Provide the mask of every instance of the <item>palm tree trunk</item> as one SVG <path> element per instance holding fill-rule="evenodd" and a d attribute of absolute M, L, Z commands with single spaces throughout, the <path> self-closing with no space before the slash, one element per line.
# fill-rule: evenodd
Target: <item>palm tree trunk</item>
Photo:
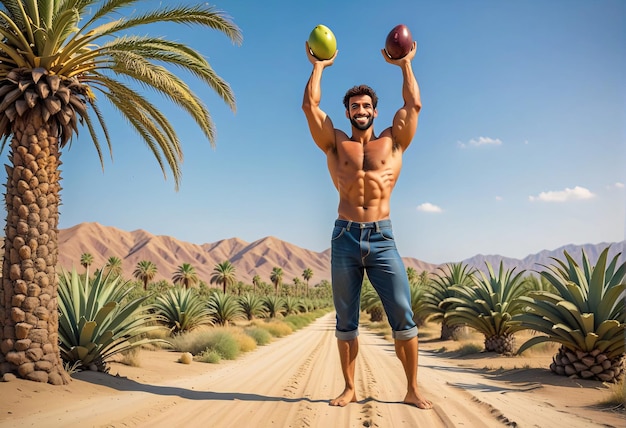
<path fill-rule="evenodd" d="M 10 166 L 6 166 L 8 176 L 5 195 L 7 214 L 5 230 L 5 248 L 0 295 L 0 323 L 2 338 L 0 346 L 0 373 L 12 373 L 26 379 L 58 385 L 68 383 L 70 379 L 63 367 L 58 344 L 57 264 L 58 252 L 58 213 L 60 186 L 58 131 L 56 127 L 44 122 L 39 111 L 33 110 L 30 115 L 16 120 L 9 158 Z"/>

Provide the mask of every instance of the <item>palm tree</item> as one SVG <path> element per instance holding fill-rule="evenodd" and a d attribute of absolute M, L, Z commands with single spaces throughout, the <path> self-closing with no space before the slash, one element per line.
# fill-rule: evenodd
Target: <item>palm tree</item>
<path fill-rule="evenodd" d="M 177 285 L 183 285 L 187 289 L 191 286 L 195 285 L 200 281 L 194 267 L 188 263 L 184 263 L 179 266 L 177 270 L 173 275 L 172 282 Z"/>
<path fill-rule="evenodd" d="M 226 294 L 227 286 L 236 284 L 236 270 L 234 266 L 230 261 L 225 261 L 218 264 L 214 267 L 212 277 L 211 275 L 210 282 L 212 284 L 222 284 L 223 288 L 223 293 Z"/>
<path fill-rule="evenodd" d="M 259 274 L 255 275 L 254 276 L 252 280 L 253 286 L 253 293 L 256 294 L 257 287 L 259 286 L 261 282 L 261 278 Z"/>
<path fill-rule="evenodd" d="M 136 36 L 123 34 L 142 25 L 169 22 L 219 30 L 236 43 L 242 42 L 241 32 L 225 14 L 202 2 L 195 6 L 173 5 L 169 2 L 154 2 L 153 10 L 128 16 L 127 11 L 139 0 L 40 0 L 36 1 L 2 0 L 0 7 L 0 132 L 3 147 L 10 140 L 6 186 L 5 259 L 0 292 L 3 304 L 0 320 L 3 368 L 27 379 L 63 385 L 70 380 L 62 366 L 58 343 L 58 326 L 55 317 L 58 281 L 55 273 L 57 268 L 60 191 L 60 152 L 78 131 L 78 125 L 86 125 L 102 164 L 102 154 L 97 124 L 102 130 L 107 146 L 111 149 L 110 135 L 95 93 L 99 93 L 117 109 L 151 150 L 164 174 L 166 166 L 171 170 L 177 189 L 181 178 L 180 164 L 182 157 L 180 142 L 169 119 L 135 88 L 149 88 L 177 105 L 193 118 L 213 146 L 215 138 L 214 126 L 207 107 L 185 82 L 168 69 L 174 66 L 189 72 L 213 90 L 234 110 L 235 102 L 231 88 L 214 71 L 208 62 L 193 48 L 162 37 Z M 41 298 L 33 312 L 47 314 L 38 320 L 37 327 L 26 329 L 12 318 L 17 290 L 33 285 L 41 289 Z M 33 239 L 32 231 L 37 231 L 37 238 Z"/>
<path fill-rule="evenodd" d="M 275 290 L 275 294 L 278 295 L 279 286 L 280 286 L 282 279 L 283 274 L 283 270 L 282 269 L 278 267 L 274 267 L 270 275 L 270 279 L 273 284 L 274 284 Z"/>
<path fill-rule="evenodd" d="M 293 278 L 294 288 L 294 295 L 297 296 L 298 296 L 298 289 L 302 282 L 299 278 L 300 277 L 295 277 Z"/>
<path fill-rule="evenodd" d="M 137 264 L 133 274 L 135 278 L 142 281 L 144 290 L 147 290 L 147 286 L 149 282 L 156 276 L 157 271 L 157 267 L 152 261 L 142 260 Z"/>
<path fill-rule="evenodd" d="M 89 253 L 83 253 L 81 256 L 80 260 L 80 264 L 87 270 L 88 267 L 93 263 L 94 259 L 93 260 L 93 255 Z"/>
<path fill-rule="evenodd" d="M 112 257 L 109 257 L 105 265 L 105 267 L 110 275 L 118 276 L 118 277 L 122 275 L 122 261 L 119 257 L 115 256 L 110 256 Z"/>
<path fill-rule="evenodd" d="M 313 270 L 309 268 L 307 268 L 303 271 L 302 276 L 303 278 L 306 282 L 306 292 L 305 296 L 308 297 L 309 291 L 309 282 L 311 278 L 312 280 L 313 274 Z"/>

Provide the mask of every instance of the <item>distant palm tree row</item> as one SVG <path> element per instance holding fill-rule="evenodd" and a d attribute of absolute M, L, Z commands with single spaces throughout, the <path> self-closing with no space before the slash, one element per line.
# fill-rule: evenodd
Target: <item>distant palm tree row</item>
<path fill-rule="evenodd" d="M 235 266 L 228 260 L 215 265 L 208 283 L 220 286 L 225 295 L 229 289 L 236 289 L 238 285 Z M 173 274 L 171 279 L 173 284 L 187 289 L 199 285 L 201 281 L 194 267 L 189 263 L 182 263 Z M 158 270 L 156 264 L 147 260 L 142 260 L 137 263 L 132 275 L 135 279 L 142 282 L 144 290 L 148 290 L 148 284 L 155 279 Z M 295 294 L 298 295 L 298 288 L 301 284 L 306 285 L 302 295 L 308 296 L 309 282 L 314 276 L 312 268 L 305 268 L 302 273 L 305 284 L 297 277 L 293 279 Z M 110 256 L 104 267 L 104 271 L 118 276 L 122 276 L 122 260 L 116 256 Z M 284 273 L 281 267 L 274 267 L 269 278 L 274 287 L 274 294 L 280 294 Z M 93 264 L 94 258 L 91 253 L 83 253 L 80 258 L 80 263 L 86 270 Z M 255 275 L 252 280 L 252 290 L 255 294 L 263 284 L 259 275 Z"/>

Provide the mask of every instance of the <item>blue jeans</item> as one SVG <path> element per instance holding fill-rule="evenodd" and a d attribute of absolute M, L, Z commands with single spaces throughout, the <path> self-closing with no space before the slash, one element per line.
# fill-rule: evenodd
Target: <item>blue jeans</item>
<path fill-rule="evenodd" d="M 413 319 L 408 278 L 403 262 L 396 248 L 390 220 L 362 223 L 343 220 L 336 220 L 331 239 L 331 267 L 333 298 L 336 312 L 336 337 L 341 340 L 351 340 L 357 337 L 360 311 L 360 294 L 365 273 L 379 295 L 393 332 L 393 339 L 407 340 L 417 336 L 417 328 Z"/>

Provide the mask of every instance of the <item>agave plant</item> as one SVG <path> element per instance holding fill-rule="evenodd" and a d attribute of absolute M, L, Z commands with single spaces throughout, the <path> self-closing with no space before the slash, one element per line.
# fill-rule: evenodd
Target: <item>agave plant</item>
<path fill-rule="evenodd" d="M 361 299 L 360 306 L 361 310 L 369 314 L 371 322 L 378 322 L 383 321 L 385 314 L 382 302 L 377 292 L 368 280 L 364 281 L 361 293 Z"/>
<path fill-rule="evenodd" d="M 523 271 L 513 276 L 514 268 L 506 271 L 501 260 L 498 276 L 496 276 L 491 265 L 487 262 L 488 277 L 482 272 L 472 276 L 473 286 L 461 285 L 454 285 L 449 288 L 455 295 L 444 300 L 442 305 L 450 305 L 444 316 L 444 320 L 450 325 L 466 325 L 483 334 L 485 338 L 484 344 L 486 351 L 493 351 L 500 354 L 512 354 L 515 346 L 514 332 L 520 330 L 519 321 L 513 321 L 513 316 L 521 312 L 521 306 L 519 298 L 525 291 L 525 284 L 522 278 Z"/>
<path fill-rule="evenodd" d="M 553 257 L 556 263 L 540 272 L 543 278 L 547 279 L 558 292 L 538 291 L 531 292 L 529 296 L 520 298 L 526 306 L 525 312 L 514 317 L 526 328 L 535 330 L 543 334 L 531 338 L 521 346 L 519 353 L 537 344 L 550 341 L 560 343 L 561 346 L 549 368 L 557 374 L 611 382 L 619 380 L 624 376 L 626 318 L 625 310 L 626 288 L 626 261 L 618 266 L 619 254 L 615 255 L 607 266 L 609 246 L 601 252 L 595 267 L 591 265 L 583 249 L 582 252 L 582 269 L 568 253 L 564 250 L 565 261 Z"/>
<path fill-rule="evenodd" d="M 292 296 L 288 296 L 283 299 L 284 305 L 284 314 L 286 315 L 297 314 L 304 311 L 303 307 L 304 308 L 303 304 L 301 300 Z"/>
<path fill-rule="evenodd" d="M 274 319 L 278 314 L 283 314 L 285 310 L 285 306 L 284 299 L 278 296 L 274 295 L 268 295 L 263 298 L 263 304 L 266 310 L 269 317 Z"/>
<path fill-rule="evenodd" d="M 243 313 L 248 320 L 252 320 L 258 317 L 264 317 L 267 315 L 263 301 L 260 297 L 254 294 L 245 294 L 238 299 L 240 305 Z"/>
<path fill-rule="evenodd" d="M 165 324 L 173 334 L 190 331 L 203 325 L 208 325 L 212 324 L 211 314 L 205 304 L 199 297 L 196 289 L 190 288 L 175 287 L 170 289 L 163 295 L 158 295 L 154 304 L 155 311 L 161 318 L 161 323 Z"/>
<path fill-rule="evenodd" d="M 465 327 L 462 324 L 450 325 L 445 318 L 446 311 L 450 303 L 449 302 L 443 303 L 447 298 L 454 296 L 454 292 L 451 287 L 455 285 L 463 287 L 470 287 L 473 283 L 472 278 L 476 273 L 476 269 L 470 267 L 469 265 L 461 263 L 451 263 L 439 268 L 432 281 L 428 284 L 426 292 L 424 294 L 422 307 L 424 312 L 429 315 L 431 321 L 441 321 L 441 327 L 440 340 L 447 340 L 455 338 L 460 330 Z"/>
<path fill-rule="evenodd" d="M 422 281 L 410 283 L 410 292 L 411 306 L 413 313 L 413 320 L 418 327 L 423 326 L 426 322 L 429 316 L 428 312 L 425 309 L 425 301 L 424 297 L 426 292 L 426 286 Z"/>
<path fill-rule="evenodd" d="M 244 315 L 239 304 L 235 296 L 219 292 L 215 292 L 209 297 L 207 305 L 211 317 L 214 323 L 225 327 L 235 320 L 242 319 Z"/>
<path fill-rule="evenodd" d="M 147 333 L 160 328 L 155 323 L 159 317 L 151 312 L 151 307 L 143 304 L 147 297 L 142 297 L 123 304 L 124 297 L 133 289 L 127 283 L 122 283 L 118 275 L 103 275 L 101 270 L 90 280 L 88 269 L 85 275 L 79 275 L 74 268 L 71 273 L 63 270 L 59 276 L 59 333 L 61 356 L 66 363 L 77 364 L 81 368 L 88 368 L 93 365 L 100 371 L 107 372 L 107 361 L 114 355 L 148 343 L 157 342 L 162 340 L 144 338 Z"/>

